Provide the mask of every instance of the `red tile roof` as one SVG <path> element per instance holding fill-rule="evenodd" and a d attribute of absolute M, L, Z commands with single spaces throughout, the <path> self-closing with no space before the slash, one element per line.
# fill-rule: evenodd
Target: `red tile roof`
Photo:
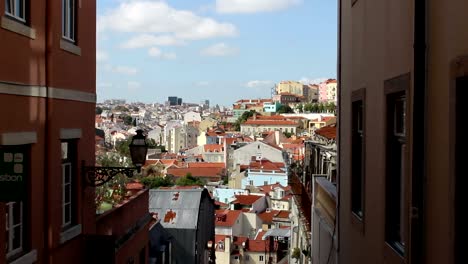
<path fill-rule="evenodd" d="M 220 179 L 223 168 L 216 167 L 204 168 L 198 167 L 192 168 L 194 167 L 190 168 L 169 168 L 166 173 L 177 177 L 183 177 L 187 175 L 187 173 L 192 173 L 190 174 L 194 177 L 207 177 Z"/>
<path fill-rule="evenodd" d="M 316 130 L 315 131 L 316 134 L 326 138 L 329 139 L 336 139 L 336 124 L 331 124 L 333 125 L 326 126 Z"/>
<path fill-rule="evenodd" d="M 258 214 L 259 218 L 264 222 L 262 223 L 269 224 L 273 222 L 273 217 L 280 212 L 277 210 L 272 210 L 269 212 L 265 211 L 265 212 Z"/>
<path fill-rule="evenodd" d="M 243 242 L 246 242 L 247 244 L 248 239 L 249 241 L 248 237 L 240 236 L 235 236 L 234 239 L 234 243 L 235 245 L 239 245 L 241 246 Z"/>
<path fill-rule="evenodd" d="M 251 205 L 256 202 L 256 201 L 262 197 L 263 196 L 255 195 L 235 195 L 236 200 L 232 202 L 236 204 L 247 205 Z"/>
<path fill-rule="evenodd" d="M 241 214 L 243 212 L 240 210 L 216 210 L 215 215 L 215 225 L 218 226 L 223 226 L 232 227 Z"/>
<path fill-rule="evenodd" d="M 248 247 L 248 249 L 246 250 L 253 252 L 269 252 L 269 245 L 268 240 L 249 240 Z M 276 244 L 273 248 L 273 249 L 277 248 Z M 276 240 L 274 243 L 277 244 Z"/>
<path fill-rule="evenodd" d="M 274 216 L 277 218 L 282 218 L 289 219 L 290 212 L 285 210 L 282 210 L 278 212 L 277 215 Z"/>
<path fill-rule="evenodd" d="M 293 126 L 297 126 L 297 123 L 293 121 L 285 120 L 248 120 L 242 124 L 245 125 L 263 125 L 278 126 L 282 126 L 286 125 Z"/>
<path fill-rule="evenodd" d="M 190 162 L 192 163 L 187 163 L 188 167 L 191 168 L 223 168 L 225 167 L 225 163 L 221 162 Z"/>
<path fill-rule="evenodd" d="M 260 186 L 257 188 L 261 189 L 259 190 L 266 194 L 277 188 L 281 188 L 286 191 L 290 191 L 291 189 L 291 187 L 289 186 L 282 186 L 281 184 L 277 183 L 273 184 Z"/>
<path fill-rule="evenodd" d="M 205 144 L 204 147 L 204 151 L 207 152 L 223 152 L 223 145 L 217 144 Z"/>

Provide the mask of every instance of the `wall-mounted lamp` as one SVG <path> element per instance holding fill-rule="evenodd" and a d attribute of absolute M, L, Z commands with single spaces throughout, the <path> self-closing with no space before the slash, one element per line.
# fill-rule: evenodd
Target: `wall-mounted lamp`
<path fill-rule="evenodd" d="M 132 162 L 135 167 L 131 168 L 121 167 L 105 167 L 85 166 L 83 160 L 82 173 L 83 177 L 86 179 L 86 183 L 90 186 L 99 186 L 109 181 L 115 176 L 120 173 L 124 174 L 128 177 L 132 177 L 134 175 L 134 171 L 141 172 L 141 167 L 145 164 L 148 147 L 146 141 L 146 137 L 143 133 L 143 130 L 137 130 L 135 136 L 133 136 L 131 143 L 129 146 Z"/>

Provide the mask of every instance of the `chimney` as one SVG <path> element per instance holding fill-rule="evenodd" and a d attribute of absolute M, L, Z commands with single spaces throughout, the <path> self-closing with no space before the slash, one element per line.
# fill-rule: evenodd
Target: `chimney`
<path fill-rule="evenodd" d="M 253 116 L 253 120 L 256 120 L 257 114 L 258 113 L 254 113 Z"/>
<path fill-rule="evenodd" d="M 224 244 L 225 250 L 225 252 L 227 252 L 231 253 L 231 248 L 230 250 L 231 244 L 231 240 L 229 236 L 226 236 L 225 239 L 224 243 L 225 245 Z"/>

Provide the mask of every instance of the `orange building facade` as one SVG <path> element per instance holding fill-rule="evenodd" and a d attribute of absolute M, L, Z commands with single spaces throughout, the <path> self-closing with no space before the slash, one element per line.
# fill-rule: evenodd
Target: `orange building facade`
<path fill-rule="evenodd" d="M 96 228 L 94 201 L 94 189 L 85 185 L 80 176 L 81 160 L 88 165 L 94 164 L 94 119 L 96 96 L 95 82 L 96 78 L 96 1 L 89 0 L 83 1 L 70 0 L 54 1 L 39 0 L 31 1 L 3 1 L 0 5 L 0 94 L 0 153 L 0 189 L 2 193 L 0 204 L 0 220 L 0 228 L 5 235 L 5 239 L 0 240 L 0 263 L 84 263 L 84 234 L 95 234 Z M 21 179 L 22 184 L 12 184 L 13 180 Z"/>

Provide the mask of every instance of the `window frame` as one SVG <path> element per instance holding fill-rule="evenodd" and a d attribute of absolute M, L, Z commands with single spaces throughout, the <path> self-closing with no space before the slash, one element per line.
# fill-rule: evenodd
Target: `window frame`
<path fill-rule="evenodd" d="M 6 255 L 7 259 L 11 258 L 20 254 L 25 251 L 25 250 L 23 245 L 25 241 L 24 219 L 25 221 L 24 212 L 24 206 L 22 201 L 15 202 L 9 202 L 5 204 L 5 209 L 7 214 L 6 217 L 6 221 L 5 232 L 8 233 L 8 241 L 6 244 L 7 248 L 6 251 Z M 20 240 L 18 248 L 10 248 L 13 246 L 15 235 L 15 228 L 20 227 Z M 16 225 L 15 222 L 14 206 L 19 204 L 20 207 L 19 212 L 19 220 Z"/>
<path fill-rule="evenodd" d="M 31 249 L 31 231 L 30 233 L 31 215 L 30 209 L 31 197 L 27 195 L 31 193 L 31 170 L 29 169 L 31 165 L 31 144 L 23 144 L 25 145 L 4 146 L 0 146 L 0 148 L 14 151 L 18 149 L 22 151 L 25 155 L 23 157 L 25 166 L 23 172 L 27 177 L 25 184 L 25 195 L 23 200 L 15 201 L 5 202 L 5 235 L 8 231 L 8 242 L 5 241 L 9 249 L 5 249 L 5 255 L 7 263 L 16 260 L 29 253 Z M 13 243 L 14 235 L 14 228 L 20 226 L 20 247 L 15 249 L 10 250 L 10 243 Z M 20 204 L 20 221 L 18 224 L 14 224 L 14 208 L 10 206 L 16 204 Z"/>
<path fill-rule="evenodd" d="M 77 163 L 76 159 L 77 155 L 77 139 L 67 139 L 65 140 L 61 140 L 61 146 L 62 152 L 61 163 L 62 185 L 61 183 L 62 193 L 61 207 L 62 209 L 62 217 L 61 226 L 62 230 L 66 230 L 73 227 L 78 224 L 77 221 L 77 186 L 76 173 Z M 67 143 L 66 155 L 64 158 L 63 147 L 64 142 L 66 145 Z M 67 214 L 66 208 L 68 205 L 70 209 Z M 66 175 L 68 169 L 68 182 Z M 67 188 L 69 188 L 68 194 L 67 198 Z"/>
<path fill-rule="evenodd" d="M 409 237 L 410 225 L 409 217 L 410 191 L 410 182 L 411 174 L 409 170 L 409 166 L 410 162 L 409 155 L 411 145 L 410 138 L 410 125 L 411 117 L 409 114 L 410 95 L 409 91 L 410 87 L 410 74 L 408 73 L 389 79 L 384 82 L 385 99 L 385 123 L 386 127 L 385 132 L 385 153 L 386 157 L 385 170 L 385 231 L 384 235 L 385 247 L 385 254 L 389 259 L 389 263 L 403 263 L 408 256 L 410 251 L 410 241 Z M 404 129 L 403 133 L 396 131 L 396 107 L 399 102 L 404 102 L 404 110 L 400 112 L 404 115 L 403 118 Z M 396 173 L 399 177 L 395 177 Z"/>
<path fill-rule="evenodd" d="M 351 190 L 350 195 L 351 221 L 355 227 L 356 226 L 360 233 L 364 234 L 365 210 L 365 199 L 366 151 L 366 89 L 362 88 L 352 92 L 351 97 L 351 153 L 350 151 L 351 159 L 351 169 L 350 173 L 351 177 Z M 353 153 L 356 152 L 355 144 L 357 140 L 359 140 L 360 146 L 360 153 Z M 361 109 L 355 109 L 356 106 Z M 357 188 L 359 192 L 355 192 Z M 359 199 L 359 203 L 355 201 Z"/>
<path fill-rule="evenodd" d="M 78 11 L 77 4 L 76 0 L 62 0 L 62 38 L 72 43 L 76 43 L 77 41 L 77 17 Z M 70 12 L 70 8 L 71 6 L 72 10 Z"/>
<path fill-rule="evenodd" d="M 5 10 L 4 14 L 8 17 L 18 21 L 24 24 L 26 24 L 28 20 L 28 16 L 27 12 L 28 10 L 27 6 L 29 6 L 29 2 L 26 0 L 5 0 Z M 16 1 L 22 2 L 22 13 L 23 17 L 15 15 L 18 7 L 17 6 L 18 2 Z M 10 8 L 12 12 L 10 12 L 7 8 L 7 2 L 10 3 Z"/>

